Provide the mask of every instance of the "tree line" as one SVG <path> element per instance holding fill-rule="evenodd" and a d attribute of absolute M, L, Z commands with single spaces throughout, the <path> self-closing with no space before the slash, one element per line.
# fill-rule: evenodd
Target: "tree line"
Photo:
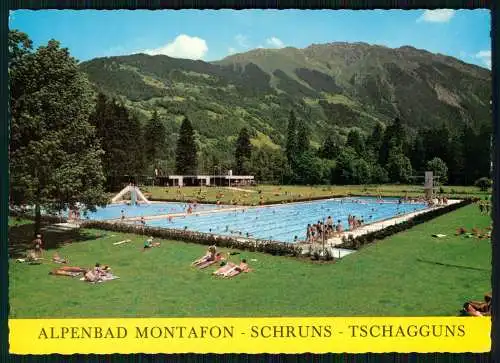
<path fill-rule="evenodd" d="M 425 171 L 433 171 L 441 184 L 470 185 L 480 178 L 490 176 L 492 138 L 492 127 L 487 121 L 477 129 L 466 123 L 461 129 L 454 133 L 444 124 L 431 128 L 420 129 L 412 139 L 401 119 L 397 118 L 388 127 L 378 122 L 370 134 L 366 135 L 358 129 L 352 129 L 344 140 L 336 134 L 326 135 L 323 143 L 318 150 L 311 149 L 309 145 L 307 129 L 303 120 L 297 120 L 295 113 L 291 111 L 288 124 L 286 147 L 286 155 L 289 166 L 286 182 L 293 183 L 320 184 L 320 183 L 347 184 L 409 183 L 416 182 L 422 183 L 422 177 Z"/>

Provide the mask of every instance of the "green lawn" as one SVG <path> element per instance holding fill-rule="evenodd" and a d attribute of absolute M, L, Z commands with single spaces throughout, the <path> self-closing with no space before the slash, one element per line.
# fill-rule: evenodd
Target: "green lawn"
<path fill-rule="evenodd" d="M 11 217 L 9 215 L 8 222 L 8 226 L 11 227 L 19 226 L 29 224 L 33 224 L 34 222 L 30 220 L 21 218 Z"/>
<path fill-rule="evenodd" d="M 75 278 L 49 276 L 48 272 L 57 265 L 47 263 L 30 266 L 10 261 L 10 310 L 12 318 L 71 317 L 136 317 L 257 316 L 455 316 L 466 299 L 481 299 L 485 292 L 490 291 L 491 245 L 489 240 L 468 239 L 454 236 L 456 228 L 488 227 L 491 222 L 489 218 L 480 214 L 476 205 L 470 205 L 369 246 L 333 264 L 317 264 L 305 260 L 245 252 L 233 257 L 236 262 L 241 256 L 247 259 L 254 271 L 230 280 L 219 279 L 211 276 L 212 268 L 202 271 L 191 268 L 189 263 L 204 253 L 205 247 L 176 241 L 163 241 L 162 246 L 144 253 L 140 251 L 144 237 L 92 230 L 84 230 L 84 235 L 72 237 L 87 241 L 63 244 L 57 249 L 60 255 L 69 258 L 72 266 L 91 266 L 97 262 L 110 265 L 121 279 L 94 285 L 82 282 Z M 132 243 L 116 246 L 111 243 L 132 238 Z M 434 233 L 445 233 L 447 238 L 435 239 L 430 236 Z M 55 251 L 48 250 L 49 256 Z"/>
<path fill-rule="evenodd" d="M 214 203 L 219 200 L 223 203 L 235 203 L 247 205 L 257 205 L 261 199 L 265 202 L 278 202 L 299 200 L 309 198 L 344 196 L 350 194 L 359 195 L 376 196 L 380 195 L 388 197 L 395 196 L 423 196 L 423 187 L 412 185 L 373 185 L 333 186 L 329 185 L 321 186 L 286 186 L 260 185 L 255 187 L 241 187 L 241 189 L 246 189 L 248 192 L 220 187 L 185 187 L 181 188 L 175 187 L 147 187 L 141 188 L 154 199 L 179 200 L 187 200 L 196 199 Z M 443 186 L 443 192 L 449 197 L 455 197 L 462 198 L 476 196 L 482 198 L 491 194 L 485 192 L 481 192 L 477 187 L 467 186 Z M 224 197 L 216 198 L 218 193 L 222 193 Z"/>

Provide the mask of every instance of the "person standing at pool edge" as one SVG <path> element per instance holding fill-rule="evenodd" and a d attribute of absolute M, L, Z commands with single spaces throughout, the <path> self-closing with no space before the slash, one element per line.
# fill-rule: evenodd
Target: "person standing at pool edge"
<path fill-rule="evenodd" d="M 326 223 L 328 232 L 333 232 L 333 220 L 331 216 L 328 216 Z"/>

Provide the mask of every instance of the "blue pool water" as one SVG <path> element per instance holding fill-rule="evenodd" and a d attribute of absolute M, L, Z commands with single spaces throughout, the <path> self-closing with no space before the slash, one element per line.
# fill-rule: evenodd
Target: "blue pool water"
<path fill-rule="evenodd" d="M 425 209 L 427 205 L 418 203 L 412 204 L 408 203 L 398 204 L 398 200 L 394 198 L 385 198 L 383 203 L 377 202 L 375 198 L 361 197 L 359 198 L 345 198 L 325 200 L 303 203 L 297 203 L 266 207 L 257 207 L 236 211 L 229 211 L 179 217 L 174 218 L 170 221 L 163 219 L 146 221 L 147 226 L 164 228 L 185 229 L 202 232 L 246 237 L 248 232 L 251 238 L 272 240 L 286 242 L 293 242 L 295 235 L 300 240 L 305 240 L 307 225 L 332 216 L 336 224 L 339 219 L 345 230 L 349 229 L 347 220 L 349 213 L 363 220 L 365 224 L 371 223 L 420 210 Z"/>
<path fill-rule="evenodd" d="M 141 205 L 132 206 L 124 204 L 109 205 L 104 208 L 98 208 L 96 212 L 88 212 L 86 216 L 81 215 L 84 219 L 99 220 L 119 219 L 121 216 L 121 211 L 123 210 L 126 218 L 157 215 L 181 213 L 185 213 L 189 205 L 188 203 L 174 203 L 166 202 L 164 203 L 140 204 Z M 196 208 L 192 211 L 204 211 L 221 207 L 211 204 L 197 204 Z"/>

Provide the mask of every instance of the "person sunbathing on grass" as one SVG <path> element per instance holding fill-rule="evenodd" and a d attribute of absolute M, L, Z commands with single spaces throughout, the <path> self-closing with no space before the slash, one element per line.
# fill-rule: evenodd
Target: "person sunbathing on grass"
<path fill-rule="evenodd" d="M 227 277 L 232 277 L 237 275 L 241 273 L 242 272 L 247 272 L 251 271 L 245 259 L 243 259 L 239 265 L 236 265 L 231 268 L 227 271 L 221 274 L 223 275 L 220 276 Z"/>
<path fill-rule="evenodd" d="M 96 283 L 94 282 L 98 282 L 101 278 L 101 277 L 99 274 L 92 270 L 88 270 L 84 275 L 84 281 Z"/>
<path fill-rule="evenodd" d="M 28 250 L 26 256 L 26 262 L 33 262 L 38 260 L 41 259 L 37 257 L 37 255 L 36 251 L 32 250 Z"/>
<path fill-rule="evenodd" d="M 61 258 L 57 252 L 55 252 L 52 258 L 52 261 L 56 263 L 65 264 L 69 262 L 67 259 Z"/>
<path fill-rule="evenodd" d="M 206 254 L 204 256 L 197 260 L 192 263 L 193 266 L 197 266 L 205 263 L 209 261 L 214 261 L 216 257 L 217 253 L 216 247 L 215 245 L 211 245 L 208 249 Z"/>
<path fill-rule="evenodd" d="M 153 237 L 149 237 L 144 243 L 143 250 L 144 251 L 151 248 L 156 247 L 160 247 L 160 242 L 153 242 Z"/>
<path fill-rule="evenodd" d="M 233 262 L 227 261 L 229 262 L 222 262 L 222 263 L 221 267 L 212 273 L 214 275 L 221 276 L 232 269 L 236 266 Z"/>
<path fill-rule="evenodd" d="M 491 293 L 487 293 L 484 297 L 484 301 L 469 301 L 464 304 L 463 312 L 468 315 L 473 316 L 491 316 L 491 307 L 492 297 Z"/>
<path fill-rule="evenodd" d="M 470 302 L 466 302 L 464 305 L 464 309 L 463 309 L 465 313 L 466 314 L 470 316 L 490 316 L 491 314 L 490 307 L 485 307 L 479 306 Z"/>
<path fill-rule="evenodd" d="M 84 273 L 88 271 L 89 269 L 82 268 L 80 267 L 66 266 L 62 266 L 57 269 L 58 270 L 62 271 L 75 272 L 79 272 Z"/>
<path fill-rule="evenodd" d="M 89 270 L 78 267 L 66 266 L 62 266 L 49 272 L 49 275 L 70 276 L 72 277 L 79 276 L 82 274 L 84 274 Z"/>
<path fill-rule="evenodd" d="M 72 277 L 81 276 L 82 272 L 78 272 L 68 271 L 61 269 L 55 269 L 51 271 L 50 270 L 49 275 L 65 276 L 69 276 Z"/>

